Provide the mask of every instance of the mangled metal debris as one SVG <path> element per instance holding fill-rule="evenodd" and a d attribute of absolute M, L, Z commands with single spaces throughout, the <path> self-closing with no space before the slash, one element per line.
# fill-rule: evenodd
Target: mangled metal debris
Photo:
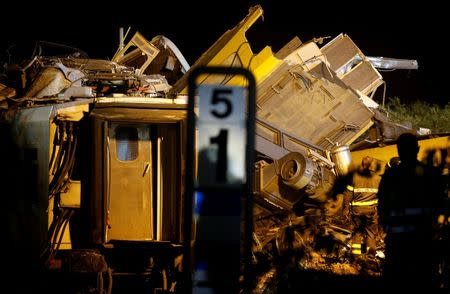
<path fill-rule="evenodd" d="M 21 66 L 19 64 L 13 75 L 16 79 L 13 83 L 18 85 L 17 92 L 8 92 L 4 99 L 10 99 L 10 102 L 18 103 L 22 102 L 25 105 L 70 101 L 76 99 L 114 96 L 151 97 L 165 98 L 173 83 L 177 81 L 189 68 L 189 65 L 177 47 L 167 38 L 163 36 L 157 36 L 149 42 L 137 31 L 134 36 L 126 46 L 117 52 L 112 61 L 97 59 L 89 59 L 80 54 L 68 54 L 60 56 L 49 56 L 43 55 L 44 50 L 37 50 L 38 54 Z"/>
<path fill-rule="evenodd" d="M 229 30 L 196 61 L 192 68 L 208 65 L 249 68 L 257 80 L 256 150 L 258 155 L 255 165 L 254 193 L 255 197 L 253 252 L 256 267 L 273 266 L 259 271 L 257 292 L 268 286 L 277 273 L 273 267 L 282 256 L 294 254 L 298 270 L 319 271 L 341 275 L 380 275 L 380 258 L 360 256 L 362 245 L 341 203 L 332 196 L 337 177 L 347 174 L 350 167 L 350 151 L 347 146 L 358 141 L 378 141 L 381 137 L 394 138 L 403 127 L 389 122 L 373 99 L 375 92 L 384 82 L 376 67 L 414 68 L 415 64 L 410 61 L 376 59 L 365 56 L 348 35 L 341 34 L 319 48 L 328 37 L 314 39 L 303 44 L 297 36 L 276 53 L 268 46 L 255 54 L 244 34 L 263 14 L 261 6 L 254 6 L 237 26 Z M 88 113 L 95 122 L 95 136 L 104 136 L 93 143 L 96 173 L 102 169 L 101 160 L 105 160 L 104 166 L 111 164 L 101 152 L 129 143 L 150 140 L 149 128 L 124 136 L 117 145 L 109 145 L 109 136 L 113 137 L 118 122 L 124 121 L 129 125 L 159 122 L 165 126 L 152 126 L 152 132 L 163 133 L 171 139 L 153 144 L 151 148 L 160 148 L 161 143 L 169 149 L 182 142 L 183 133 L 178 139 L 167 125 L 185 119 L 187 80 L 191 69 L 178 48 L 165 36 L 157 36 L 150 41 L 137 32 L 126 45 L 121 46 L 111 61 L 87 58 L 79 55 L 49 56 L 38 54 L 15 71 L 15 88 L 0 84 L 0 107 L 12 111 L 41 106 L 59 106 L 51 111 L 54 119 L 50 124 L 55 138 L 54 148 L 60 149 L 67 138 L 73 139 L 73 133 L 68 131 Z M 81 198 L 81 182 L 69 181 L 70 174 L 58 173 L 58 189 L 51 190 L 52 197 L 60 193 L 65 200 L 73 188 L 76 200 Z M 208 76 L 201 82 L 241 86 L 244 82 L 240 77 L 221 78 Z M 109 211 L 100 217 L 107 230 L 103 233 L 107 235 L 110 218 Z M 183 188 L 166 185 L 166 191 L 182 193 Z M 162 223 L 154 232 L 161 242 Z M 98 239 L 111 237 L 101 236 L 100 229 L 94 228 Z M 168 203 L 173 206 L 181 197 L 176 196 Z M 145 161 L 144 176 L 150 167 L 150 162 Z M 180 165 L 175 168 L 180 175 L 185 167 Z M 130 149 L 127 157 L 139 156 Z M 158 221 L 166 218 L 157 211 Z M 160 190 L 161 176 L 155 184 Z M 103 188 L 106 194 L 111 192 L 108 186 Z M 176 218 L 170 214 L 170 226 Z M 97 108 L 92 111 L 89 107 L 96 103 Z M 77 201 L 72 207 L 79 207 L 82 203 Z M 181 123 L 177 131 L 185 130 Z M 59 140 L 56 129 L 62 131 Z M 171 177 L 173 170 L 163 176 Z M 114 208 L 120 210 L 121 202 Z M 383 246 L 380 236 L 380 251 Z"/>
<path fill-rule="evenodd" d="M 149 75 L 159 74 L 164 75 L 169 82 L 171 84 L 175 83 L 181 76 L 189 70 L 189 65 L 184 57 L 176 46 L 167 37 L 161 36 L 155 36 L 149 43 L 138 31 L 126 46 L 117 52 L 112 61 L 116 62 L 119 64 L 136 68 L 137 73 Z M 133 51 L 130 49 L 136 47 Z"/>
<path fill-rule="evenodd" d="M 227 32 L 194 64 L 192 69 L 202 65 L 239 66 L 252 69 L 257 81 L 256 149 L 260 157 L 255 166 L 255 219 L 254 246 L 255 262 L 262 265 L 273 261 L 274 256 L 281 256 L 289 250 L 294 250 L 303 257 L 297 266 L 306 270 L 314 270 L 340 274 L 359 274 L 367 267 L 360 264 L 376 264 L 366 274 L 379 275 L 381 258 L 369 259 L 357 258 L 352 247 L 361 244 L 348 216 L 343 214 L 343 205 L 330 199 L 336 178 L 339 174 L 338 168 L 350 168 L 336 165 L 342 156 L 349 158 L 349 150 L 345 153 L 340 152 L 342 146 L 350 145 L 373 126 L 378 117 L 377 104 L 372 98 L 377 88 L 384 83 L 380 74 L 370 61 L 347 35 L 341 34 L 322 47 L 317 46 L 326 38 L 318 38 L 305 43 L 295 38 L 274 55 L 269 46 L 254 54 L 244 34 L 262 14 L 261 7 L 253 7 L 246 18 L 235 27 Z M 243 81 L 238 78 L 231 78 L 220 80 L 206 77 L 202 83 L 218 83 L 230 85 L 242 85 Z M 175 84 L 169 93 L 177 94 L 186 92 L 186 77 Z M 383 250 L 382 234 L 380 234 L 379 251 Z"/>

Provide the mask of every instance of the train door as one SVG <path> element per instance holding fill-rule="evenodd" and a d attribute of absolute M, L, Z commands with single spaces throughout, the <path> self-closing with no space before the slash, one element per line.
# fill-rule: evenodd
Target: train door
<path fill-rule="evenodd" d="M 107 137 L 107 168 L 108 172 L 107 191 L 107 240 L 154 240 L 153 215 L 153 195 L 152 180 L 153 176 L 152 155 L 152 146 L 150 130 L 150 126 L 143 124 L 126 124 L 110 123 L 109 128 L 109 133 Z"/>

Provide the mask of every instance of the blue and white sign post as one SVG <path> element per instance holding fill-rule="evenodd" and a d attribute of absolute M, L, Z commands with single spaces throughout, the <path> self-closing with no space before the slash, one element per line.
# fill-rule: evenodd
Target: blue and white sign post
<path fill-rule="evenodd" d="M 185 267 L 191 274 L 188 282 L 193 293 L 238 293 L 240 287 L 249 290 L 251 282 L 252 205 L 252 177 L 254 157 L 255 91 L 255 81 L 250 72 L 241 68 L 204 67 L 195 69 L 189 77 L 188 145 L 186 179 L 186 228 L 186 236 L 190 236 L 185 243 L 186 252 Z M 247 86 L 232 86 L 217 84 L 205 84 L 197 85 L 197 80 L 207 75 L 242 76 L 247 80 Z M 245 283 L 240 284 L 239 278 L 242 274 Z"/>

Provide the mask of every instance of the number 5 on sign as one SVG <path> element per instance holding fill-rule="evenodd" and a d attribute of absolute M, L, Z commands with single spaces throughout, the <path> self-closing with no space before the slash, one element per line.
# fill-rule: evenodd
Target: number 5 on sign
<path fill-rule="evenodd" d="M 200 185 L 229 184 L 237 184 L 245 182 L 246 177 L 245 170 L 246 130 L 246 91 L 245 87 L 216 85 L 201 85 L 198 87 L 199 103 L 199 109 L 197 125 L 199 134 L 198 147 L 198 155 L 199 171 L 198 180 Z"/>

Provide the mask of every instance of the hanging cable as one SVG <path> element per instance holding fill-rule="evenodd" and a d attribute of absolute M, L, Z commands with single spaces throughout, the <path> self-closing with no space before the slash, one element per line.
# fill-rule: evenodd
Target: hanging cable
<path fill-rule="evenodd" d="M 65 122 L 64 121 L 59 123 L 60 132 L 60 145 L 53 168 L 53 172 L 54 176 L 49 186 L 49 197 L 50 199 L 67 187 L 72 173 L 75 162 L 75 158 L 77 143 L 78 135 L 77 137 L 78 126 L 69 121 Z"/>

